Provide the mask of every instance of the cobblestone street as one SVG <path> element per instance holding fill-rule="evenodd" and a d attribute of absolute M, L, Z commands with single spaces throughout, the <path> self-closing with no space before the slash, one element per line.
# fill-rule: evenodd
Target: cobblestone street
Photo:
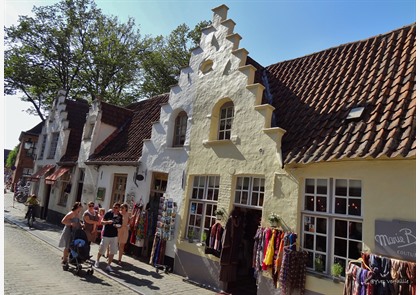
<path fill-rule="evenodd" d="M 100 260 L 100 268 L 94 268 L 94 274 L 90 277 L 83 272 L 79 278 L 68 271 L 63 271 L 60 265 L 62 250 L 57 247 L 62 227 L 50 224 L 43 220 L 37 219 L 34 225 L 34 229 L 29 229 L 24 218 L 26 208 L 22 203 L 13 202 L 13 193 L 5 193 L 4 198 L 5 242 L 5 294 L 109 294 L 114 293 L 155 295 L 162 294 L 195 294 L 205 295 L 215 294 L 216 290 L 211 290 L 186 282 L 183 277 L 172 273 L 166 274 L 162 272 L 157 273 L 154 267 L 131 257 L 127 255 L 124 256 L 122 265 L 112 264 L 114 272 L 110 273 L 105 272 L 105 259 Z M 98 244 L 92 244 L 90 254 L 96 255 L 98 248 Z"/>

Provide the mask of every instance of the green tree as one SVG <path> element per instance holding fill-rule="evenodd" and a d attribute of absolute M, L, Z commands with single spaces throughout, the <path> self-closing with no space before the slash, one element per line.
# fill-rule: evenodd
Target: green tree
<path fill-rule="evenodd" d="M 148 37 L 142 38 L 139 31 L 135 29 L 135 23 L 133 19 L 129 19 L 126 23 L 120 23 L 116 17 L 106 16 L 97 7 L 94 0 L 63 0 L 59 3 L 49 6 L 33 7 L 34 17 L 20 16 L 18 25 L 5 28 L 4 90 L 6 95 L 23 93 L 22 99 L 31 103 L 33 107 L 31 111 L 44 120 L 44 113 L 51 105 L 59 90 L 64 89 L 70 99 L 94 99 L 99 96 L 106 101 L 119 104 L 126 104 L 134 101 L 132 85 L 138 83 L 140 59 L 141 55 L 146 49 Z"/>
<path fill-rule="evenodd" d="M 188 66 L 191 54 L 191 50 L 199 46 L 202 29 L 210 25 L 211 21 L 201 21 L 191 30 L 186 24 L 182 24 L 172 31 L 168 37 L 159 36 L 155 37 L 152 43 L 152 50 L 147 51 L 142 57 L 142 65 L 143 81 L 140 87 L 139 95 L 149 97 L 168 92 L 171 85 L 176 84 L 179 77 L 180 72 L 182 68 Z"/>
<path fill-rule="evenodd" d="M 6 168 L 11 168 L 15 165 L 18 152 L 19 148 L 19 145 L 14 148 L 14 149 L 10 151 L 6 160 Z"/>
<path fill-rule="evenodd" d="M 121 24 L 117 17 L 104 15 L 93 0 L 61 0 L 56 5 L 33 7 L 34 17 L 20 16 L 18 25 L 5 28 L 4 90 L 5 95 L 22 94 L 21 99 L 33 105 L 27 112 L 38 115 L 44 121 L 45 112 L 49 109 L 59 90 L 65 90 L 67 98 L 93 100 L 99 97 L 104 101 L 119 105 L 125 105 L 141 99 L 168 92 L 170 86 L 176 83 L 180 70 L 188 64 L 192 48 L 197 47 L 200 40 L 202 28 L 209 25 L 209 21 L 199 22 L 192 31 L 184 24 L 180 25 L 167 37 L 160 36 L 153 38 L 149 36 L 142 37 L 132 18 Z"/>

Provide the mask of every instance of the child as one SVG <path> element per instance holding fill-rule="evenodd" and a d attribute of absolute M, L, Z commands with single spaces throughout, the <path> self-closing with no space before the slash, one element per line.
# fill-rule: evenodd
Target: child
<path fill-rule="evenodd" d="M 99 224 L 101 224 L 97 226 L 97 240 L 101 241 L 103 233 L 103 224 L 102 226 L 101 222 L 105 214 L 105 208 L 99 208 Z"/>

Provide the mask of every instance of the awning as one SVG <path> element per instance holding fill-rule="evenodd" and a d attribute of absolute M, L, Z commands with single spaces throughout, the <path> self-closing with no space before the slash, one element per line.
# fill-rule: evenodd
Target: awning
<path fill-rule="evenodd" d="M 70 170 L 70 167 L 61 167 L 55 171 L 45 179 L 45 183 L 48 184 L 54 184 L 55 181 L 63 175 Z"/>
<path fill-rule="evenodd" d="M 56 166 L 54 165 L 45 165 L 35 173 L 29 177 L 29 180 L 34 182 L 39 181 L 39 179 L 45 175 L 47 173 L 53 168 Z"/>

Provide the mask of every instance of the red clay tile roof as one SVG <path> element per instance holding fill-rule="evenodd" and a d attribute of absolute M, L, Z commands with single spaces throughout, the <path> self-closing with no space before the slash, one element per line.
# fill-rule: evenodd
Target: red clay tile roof
<path fill-rule="evenodd" d="M 77 101 L 65 99 L 66 107 L 66 111 L 68 112 L 67 119 L 69 121 L 69 125 L 70 133 L 66 150 L 65 154 L 62 157 L 59 162 L 61 166 L 61 164 L 66 164 L 70 163 L 75 164 L 78 160 L 80 145 L 82 138 L 83 128 L 86 120 L 86 116 L 89 111 L 89 104 L 85 101 Z"/>
<path fill-rule="evenodd" d="M 270 86 L 265 88 L 271 92 L 272 103 L 275 108 L 275 125 L 286 130 L 282 143 L 282 148 L 284 163 L 307 163 L 348 158 L 411 157 L 415 156 L 416 144 L 415 126 L 416 100 L 416 25 L 412 24 L 397 30 L 365 40 L 343 45 L 296 59 L 271 65 L 265 69 Z M 351 109 L 360 106 L 365 108 L 360 119 L 345 120 Z M 266 91 L 264 101 L 271 101 Z M 263 74 L 259 71 L 256 79 Z"/>
<path fill-rule="evenodd" d="M 100 103 L 100 108 L 102 112 L 101 122 L 102 120 L 102 122 L 112 126 L 118 127 L 122 125 L 125 121 L 133 115 L 133 111 L 129 110 L 129 109 L 110 104 L 102 101 Z"/>
<path fill-rule="evenodd" d="M 133 117 L 125 122 L 117 132 L 113 134 L 110 141 L 98 152 L 90 156 L 86 164 L 105 163 L 113 164 L 114 163 L 131 165 L 139 160 L 142 154 L 143 140 L 150 139 L 152 130 L 152 124 L 160 118 L 161 105 L 168 102 L 169 94 L 163 94 L 127 106 L 127 108 L 133 112 Z"/>

